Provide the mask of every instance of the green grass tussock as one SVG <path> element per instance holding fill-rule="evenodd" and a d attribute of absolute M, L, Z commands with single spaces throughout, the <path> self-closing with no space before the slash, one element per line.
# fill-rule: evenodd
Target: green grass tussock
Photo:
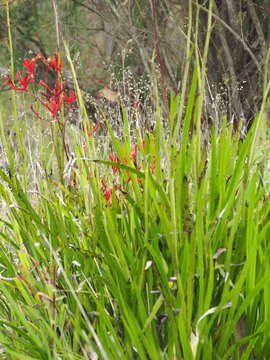
<path fill-rule="evenodd" d="M 6 162 L 0 172 L 0 191 L 3 207 L 1 219 L 1 272 L 0 341 L 4 358 L 13 359 L 137 359 L 238 359 L 267 358 L 269 353 L 269 295 L 270 291 L 269 270 L 269 185 L 268 142 L 262 137 L 258 138 L 258 129 L 262 128 L 263 116 L 259 114 L 246 138 L 240 141 L 240 135 L 224 123 L 222 130 L 212 128 L 208 135 L 209 143 L 203 142 L 198 125 L 201 102 L 196 93 L 197 85 L 196 74 L 186 104 L 186 111 L 179 114 L 179 97 L 172 100 L 169 128 L 164 128 L 166 120 L 157 101 L 155 115 L 155 129 L 146 135 L 139 127 L 130 134 L 128 117 L 124 115 L 123 132 L 119 139 L 108 125 L 108 135 L 99 147 L 98 134 L 88 134 L 72 126 L 68 143 L 73 155 L 68 162 L 57 158 L 57 151 L 64 152 L 61 141 L 52 143 L 50 136 L 44 137 L 43 127 L 36 127 L 35 142 L 29 141 L 28 148 L 15 139 L 15 147 L 11 149 L 2 116 L 2 151 L 6 153 Z M 20 127 L 20 137 L 27 140 L 27 127 Z M 175 128 L 181 129 L 180 145 L 175 134 Z M 57 128 L 53 136 L 59 135 Z"/>
<path fill-rule="evenodd" d="M 57 73 L 53 90 L 44 81 L 33 84 L 43 86 L 42 93 L 32 89 L 35 64 L 29 59 L 24 65 L 28 75 L 14 79 L 14 67 L 5 83 L 19 92 L 1 92 L 0 115 L 1 134 L 0 151 L 0 357 L 4 359 L 143 359 L 198 359 L 270 359 L 270 262 L 269 141 L 264 115 L 270 85 L 266 84 L 262 107 L 245 138 L 224 119 L 217 118 L 213 127 L 202 122 L 207 58 L 212 26 L 212 1 L 210 1 L 205 43 L 202 55 L 193 41 L 193 20 L 191 11 L 187 28 L 186 62 L 180 94 L 170 93 L 170 104 L 164 101 L 167 95 L 165 87 L 159 89 L 156 76 L 152 76 L 149 98 L 151 111 L 144 111 L 139 104 L 119 102 L 120 109 L 109 111 L 100 107 L 97 121 L 103 124 L 100 129 L 89 119 L 67 45 L 65 49 L 73 78 L 73 90 L 67 92 L 61 80 L 61 61 L 56 53 L 53 58 L 38 57 L 45 67 Z M 80 126 L 69 123 L 62 105 L 71 106 L 77 101 Z M 7 18 L 11 64 L 14 60 L 7 1 Z M 29 93 L 35 102 L 34 112 L 29 111 Z M 198 25 L 195 30 L 194 39 L 198 42 Z"/>

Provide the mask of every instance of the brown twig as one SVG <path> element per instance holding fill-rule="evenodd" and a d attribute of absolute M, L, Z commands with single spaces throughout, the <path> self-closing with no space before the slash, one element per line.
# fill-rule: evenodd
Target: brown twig
<path fill-rule="evenodd" d="M 242 37 L 233 30 L 231 26 L 230 26 L 215 13 L 212 13 L 212 17 L 225 28 L 231 33 L 234 35 L 235 39 L 241 43 L 243 47 L 250 56 L 256 66 L 258 71 L 261 72 L 262 72 L 262 68 L 259 62 L 256 57 Z M 192 3 L 193 5 L 198 7 L 202 10 L 208 13 L 209 11 L 207 8 L 201 5 L 196 2 L 192 1 Z"/>
<path fill-rule="evenodd" d="M 97 15 L 102 18 L 102 14 L 100 13 L 95 9 L 87 5 L 76 0 L 72 0 L 74 3 L 80 6 L 85 8 L 91 12 Z"/>
<path fill-rule="evenodd" d="M 40 39 L 36 39 L 32 37 L 28 37 L 28 40 L 33 43 L 38 47 L 40 53 L 46 58 L 48 57 L 45 50 L 43 45 Z M 25 32 L 18 26 L 15 26 L 15 27 L 20 34 L 24 36 L 25 36 Z"/>

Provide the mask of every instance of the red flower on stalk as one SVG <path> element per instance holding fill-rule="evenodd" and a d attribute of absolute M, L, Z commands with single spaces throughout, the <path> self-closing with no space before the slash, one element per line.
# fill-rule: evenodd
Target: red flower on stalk
<path fill-rule="evenodd" d="M 109 159 L 113 162 L 118 163 L 120 164 L 121 162 L 119 158 L 118 158 L 116 153 L 113 153 L 109 155 Z M 119 172 L 119 168 L 118 168 L 114 166 L 112 166 L 112 168 L 114 175 L 118 170 Z"/>
<path fill-rule="evenodd" d="M 30 81 L 30 78 L 27 76 L 26 76 L 22 78 L 20 72 L 17 72 L 16 75 L 20 85 L 23 87 L 21 88 L 25 90 L 23 91 L 27 90 L 28 85 Z"/>
<path fill-rule="evenodd" d="M 112 195 L 113 188 L 112 190 L 112 188 L 108 189 L 107 190 L 107 185 L 104 179 L 101 176 L 101 182 L 102 186 L 101 189 L 105 198 L 108 202 L 109 206 L 113 205 L 112 204 L 112 199 L 111 201 Z"/>
<path fill-rule="evenodd" d="M 39 54 L 31 59 L 27 58 L 23 59 L 23 65 L 26 70 L 26 75 L 22 76 L 20 72 L 16 72 L 16 76 L 19 86 L 16 86 L 14 81 L 12 80 L 10 76 L 7 76 L 3 84 L 3 86 L 9 85 L 10 89 L 17 91 L 21 91 L 28 92 L 28 86 L 30 82 L 35 83 L 44 88 L 40 90 L 37 94 L 30 91 L 27 93 L 38 101 L 44 106 L 55 116 L 58 114 L 61 109 L 61 106 L 64 101 L 71 104 L 75 101 L 77 97 L 73 91 L 68 92 L 70 94 L 64 93 L 65 87 L 63 83 L 58 79 L 61 79 L 61 75 L 60 71 L 63 66 L 63 62 L 60 59 L 59 55 L 56 52 L 52 57 L 47 59 Z M 58 73 L 55 81 L 52 87 L 44 80 L 37 81 L 35 72 L 37 65 L 38 67 L 37 60 L 45 65 L 47 69 L 52 68 Z M 43 119 L 34 109 L 32 105 L 31 108 L 34 113 L 38 118 Z"/>
<path fill-rule="evenodd" d="M 92 134 L 95 134 L 98 130 L 100 128 L 100 124 L 98 121 L 96 124 L 92 129 Z M 87 136 L 91 136 L 91 132 L 88 126 L 87 125 L 86 130 Z"/>
<path fill-rule="evenodd" d="M 17 72 L 16 75 L 17 78 L 21 87 L 16 87 L 14 83 L 11 79 L 10 76 L 7 76 L 5 82 L 3 83 L 3 87 L 9 83 L 10 89 L 18 91 L 27 91 L 27 88 L 30 81 L 30 78 L 27 76 L 26 76 L 22 78 L 20 72 Z"/>
<path fill-rule="evenodd" d="M 58 80 L 55 81 L 54 89 L 51 89 L 47 83 L 43 80 L 40 80 L 39 83 L 41 85 L 54 97 L 56 98 L 60 96 L 60 95 L 63 91 L 63 87 L 61 87 Z"/>
<path fill-rule="evenodd" d="M 135 143 L 134 148 L 135 152 L 132 152 L 130 155 L 130 157 L 133 162 L 136 169 L 140 171 L 141 170 L 141 166 L 139 165 L 137 165 L 137 145 Z M 129 171 L 127 170 L 126 169 L 126 173 L 128 177 L 127 182 L 128 184 L 131 180 L 131 175 Z M 124 163 L 127 165 L 129 165 L 128 159 L 124 158 Z M 143 180 L 141 178 L 137 178 L 137 181 L 140 182 Z M 136 154 L 136 157 L 133 156 L 135 156 Z"/>
<path fill-rule="evenodd" d="M 44 102 L 45 107 L 53 114 L 56 115 L 60 111 L 62 102 L 63 101 L 63 97 L 62 97 L 59 99 L 53 98 L 49 98 L 49 104 Z"/>
<path fill-rule="evenodd" d="M 71 104 L 75 101 L 77 97 L 74 92 L 75 91 L 71 90 L 69 95 L 68 97 L 66 93 L 64 93 L 64 99 L 67 103 Z"/>
<path fill-rule="evenodd" d="M 52 91 L 53 96 L 56 97 L 60 96 L 61 92 L 62 93 L 64 89 L 63 85 L 62 87 L 58 79 L 57 78 L 55 82 L 54 89 Z"/>
<path fill-rule="evenodd" d="M 32 59 L 25 58 L 23 62 L 23 66 L 25 67 L 30 78 L 34 79 L 35 75 L 34 73 L 36 66 L 36 64 L 34 60 Z"/>
<path fill-rule="evenodd" d="M 111 187 L 110 189 L 104 192 L 104 195 L 107 201 L 109 201 L 111 199 L 112 195 L 112 190 L 113 190 Z"/>
<path fill-rule="evenodd" d="M 62 67 L 63 67 L 63 62 L 59 60 L 59 58 L 58 54 L 55 53 L 52 58 L 49 58 L 48 60 L 48 64 L 49 66 L 54 68 L 57 72 L 60 72 Z"/>

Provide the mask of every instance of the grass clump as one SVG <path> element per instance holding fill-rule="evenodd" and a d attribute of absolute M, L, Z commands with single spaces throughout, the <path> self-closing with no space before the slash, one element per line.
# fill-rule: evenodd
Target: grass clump
<path fill-rule="evenodd" d="M 171 95 L 170 104 L 161 104 L 154 75 L 152 81 L 152 112 L 143 115 L 137 105 L 133 109 L 123 106 L 120 110 L 122 126 L 116 134 L 106 111 L 99 113 L 106 125 L 107 137 L 101 137 L 89 121 L 69 54 L 66 48 L 74 79 L 74 92 L 65 95 L 65 99 L 77 99 L 82 124 L 81 129 L 65 122 L 61 82 L 54 83 L 54 87 L 41 85 L 49 91 L 39 103 L 30 122 L 29 112 L 22 119 L 17 108 L 25 104 L 13 92 L 12 99 L 14 130 L 5 121 L 6 109 L 1 105 L 1 147 L 0 192 L 2 208 L 0 219 L 0 267 L 0 339 L 2 358 L 15 359 L 244 359 L 267 358 L 270 351 L 269 304 L 270 285 L 269 276 L 269 185 L 268 144 L 263 114 L 269 89 L 266 85 L 262 108 L 245 139 L 225 121 L 206 129 L 202 121 L 207 52 L 209 41 L 207 37 L 202 60 L 188 37 L 189 56 L 195 51 L 196 63 L 187 60 L 182 93 Z M 45 109 L 52 113 L 47 128 L 40 124 L 48 118 Z M 155 125 L 146 131 L 140 126 L 141 122 Z M 11 76 L 7 82 L 18 90 Z M 60 68 L 57 55 L 53 67 Z M 52 96 L 60 108 L 52 107 Z M 61 91 L 54 92 L 56 84 Z M 190 19 L 189 34 L 193 25 Z M 46 66 L 51 64 L 43 59 Z"/>
<path fill-rule="evenodd" d="M 115 136 L 108 123 L 108 135 L 99 148 L 97 134 L 89 134 L 73 127 L 69 143 L 71 158 L 66 162 L 60 178 L 55 159 L 55 144 L 41 135 L 44 128 L 36 129 L 36 141 L 23 148 L 18 146 L 19 155 L 10 149 L 8 136 L 3 129 L 3 148 L 9 156 L 0 173 L 1 181 L 0 190 L 3 207 L 1 219 L 1 321 L 0 340 L 5 358 L 35 359 L 134 358 L 148 359 L 251 358 L 267 356 L 269 344 L 268 297 L 270 286 L 268 277 L 269 265 L 269 201 L 267 143 L 262 137 L 258 140 L 258 129 L 263 119 L 261 112 L 246 138 L 240 141 L 240 134 L 224 123 L 222 130 L 211 129 L 208 143 L 204 142 L 196 129 L 199 99 L 196 91 L 198 84 L 195 68 L 192 86 L 185 105 L 186 111 L 177 117 L 182 121 L 180 143 L 175 141 L 174 122 L 164 130 L 165 118 L 158 101 L 155 106 L 155 130 L 147 134 L 138 128 L 130 134 L 128 117 L 124 116 L 122 137 Z M 177 98 L 172 100 L 170 119 L 175 118 L 177 102 Z M 27 138 L 27 126 L 21 129 L 21 138 Z"/>

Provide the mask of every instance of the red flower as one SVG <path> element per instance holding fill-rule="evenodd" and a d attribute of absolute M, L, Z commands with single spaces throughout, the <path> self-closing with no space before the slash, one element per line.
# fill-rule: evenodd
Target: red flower
<path fill-rule="evenodd" d="M 16 75 L 20 85 L 22 86 L 22 89 L 27 90 L 27 86 L 28 86 L 30 80 L 29 76 L 26 76 L 22 78 L 20 72 L 17 72 Z"/>
<path fill-rule="evenodd" d="M 113 190 L 111 187 L 110 189 L 104 192 L 104 195 L 107 201 L 109 201 L 111 199 L 112 195 L 112 190 Z"/>
<path fill-rule="evenodd" d="M 92 134 L 95 134 L 98 130 L 100 128 L 100 124 L 98 121 L 96 124 L 92 129 Z M 91 136 L 91 132 L 88 126 L 86 126 L 86 132 L 87 136 Z"/>
<path fill-rule="evenodd" d="M 44 80 L 37 81 L 35 72 L 37 65 L 37 61 L 42 62 L 46 66 L 47 72 L 52 68 L 59 73 L 63 65 L 63 63 L 60 59 L 59 55 L 56 52 L 52 57 L 47 59 L 40 55 L 35 56 L 32 59 L 26 58 L 23 61 L 23 65 L 26 70 L 26 75 L 22 77 L 20 72 L 16 72 L 16 76 L 19 86 L 15 85 L 10 76 L 7 76 L 3 84 L 3 86 L 9 85 L 10 89 L 18 91 L 27 91 L 30 82 L 40 84 L 43 88 L 38 94 L 29 92 L 29 95 L 33 97 L 49 110 L 53 115 L 57 115 L 61 109 L 61 106 L 64 101 L 71 104 L 75 101 L 77 97 L 73 90 L 68 94 L 63 94 L 64 88 L 64 84 L 58 79 L 61 78 L 61 74 L 57 74 L 57 78 L 52 87 Z M 35 115 L 41 119 L 41 116 L 34 110 L 32 105 L 31 108 Z"/>
<path fill-rule="evenodd" d="M 67 103 L 71 104 L 75 101 L 77 97 L 74 92 L 75 91 L 71 90 L 69 96 L 67 96 L 64 92 L 64 99 Z"/>
<path fill-rule="evenodd" d="M 27 71 L 27 73 L 33 80 L 35 75 L 34 73 L 36 65 L 35 61 L 32 59 L 30 59 L 26 58 L 25 60 L 24 58 L 23 65 L 26 69 Z"/>
<path fill-rule="evenodd" d="M 30 60 L 34 62 L 35 62 L 39 60 L 45 61 L 44 57 L 40 55 L 39 55 L 35 56 L 35 57 Z"/>
<path fill-rule="evenodd" d="M 50 98 L 49 101 L 49 105 L 48 103 L 44 103 L 45 107 L 53 114 L 55 115 L 60 111 L 63 98 L 61 97 L 60 99 Z"/>
<path fill-rule="evenodd" d="M 20 72 L 17 72 L 16 75 L 17 78 L 21 87 L 16 87 L 14 83 L 11 79 L 10 76 L 7 76 L 5 81 L 3 84 L 4 87 L 7 83 L 8 84 L 10 85 L 10 89 L 18 91 L 27 91 L 27 89 L 30 79 L 30 77 L 26 76 L 22 78 Z"/>
<path fill-rule="evenodd" d="M 137 158 L 138 150 L 138 146 L 139 145 L 135 144 L 134 143 L 133 150 L 130 154 L 130 157 L 136 167 L 137 164 Z"/>
<path fill-rule="evenodd" d="M 93 129 L 93 133 L 95 133 L 100 127 L 100 123 L 98 122 L 97 122 Z"/>
<path fill-rule="evenodd" d="M 134 167 L 135 165 L 136 169 L 140 171 L 141 170 L 141 166 L 139 164 L 138 166 L 136 160 L 137 160 L 135 157 L 135 162 L 132 157 L 132 152 L 131 154 L 131 158 L 134 162 Z M 127 182 L 128 184 L 131 180 L 131 175 L 129 171 L 127 170 L 126 169 L 126 173 L 128 177 Z M 124 163 L 127 165 L 129 165 L 128 161 L 125 157 L 124 159 Z M 137 179 L 140 183 L 142 180 L 141 178 L 137 178 Z M 137 146 L 135 143 L 134 147 Z M 137 150 L 136 153 L 137 155 Z"/>
<path fill-rule="evenodd" d="M 63 90 L 63 88 L 61 88 L 58 80 L 56 80 L 54 89 L 51 89 L 47 83 L 43 80 L 40 80 L 40 85 L 42 85 L 52 96 L 56 98 L 59 97 Z"/>
<path fill-rule="evenodd" d="M 48 60 L 48 64 L 49 66 L 54 68 L 57 72 L 60 72 L 62 67 L 63 67 L 63 62 L 59 60 L 59 58 L 58 54 L 55 53 L 52 58 L 49 58 Z"/>
<path fill-rule="evenodd" d="M 106 190 L 107 189 L 107 185 L 103 177 L 101 177 L 102 191 Z"/>
<path fill-rule="evenodd" d="M 111 188 L 107 190 L 107 185 L 103 178 L 101 176 L 101 181 L 102 187 L 101 189 L 103 193 L 105 198 L 108 202 L 108 203 L 111 207 L 112 203 L 111 199 L 112 197 L 112 193 L 113 189 Z"/>
<path fill-rule="evenodd" d="M 138 111 L 140 104 L 140 102 L 139 101 L 135 101 L 133 104 L 133 107 L 136 112 Z"/>
<path fill-rule="evenodd" d="M 56 79 L 54 89 L 52 91 L 54 96 L 57 97 L 61 94 L 64 88 L 63 87 L 62 88 L 58 79 Z"/>
<path fill-rule="evenodd" d="M 113 162 L 117 163 L 121 163 L 120 159 L 118 158 L 116 153 L 113 153 L 109 155 L 109 159 Z M 114 174 L 118 171 L 120 170 L 117 167 L 113 166 L 112 165 L 112 169 Z"/>

